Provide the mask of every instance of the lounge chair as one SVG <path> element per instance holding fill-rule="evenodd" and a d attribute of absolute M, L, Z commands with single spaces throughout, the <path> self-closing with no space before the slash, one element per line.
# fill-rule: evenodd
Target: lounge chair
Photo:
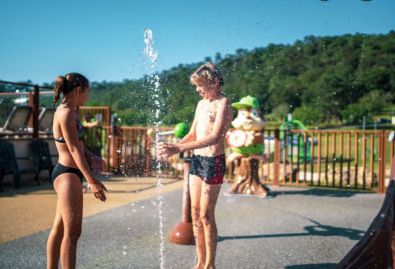
<path fill-rule="evenodd" d="M 52 130 L 53 120 L 56 109 L 54 108 L 42 108 L 38 118 L 39 122 L 39 133 L 42 134 L 52 134 Z"/>
<path fill-rule="evenodd" d="M 20 187 L 20 179 L 22 174 L 26 174 L 33 173 L 35 181 L 39 184 L 38 161 L 35 157 L 16 157 L 15 152 L 14 145 L 3 139 L 0 139 L 0 190 L 4 189 L 3 188 L 2 183 L 4 175 L 11 174 L 13 175 L 13 181 L 15 189 Z M 19 161 L 30 161 L 31 165 L 30 167 L 21 169 L 19 166 Z"/>
<path fill-rule="evenodd" d="M 28 127 L 27 129 L 29 119 L 32 113 L 32 108 L 29 106 L 14 106 L 5 123 L 3 127 L 4 128 L 0 128 L 0 134 L 12 135 L 13 134 L 19 135 L 24 134 L 28 134 Z"/>
<path fill-rule="evenodd" d="M 47 142 L 43 140 L 39 139 L 33 139 L 30 144 L 30 147 L 33 153 L 33 155 L 38 161 L 38 173 L 39 173 L 43 170 L 48 170 L 49 174 L 49 179 L 52 183 L 51 176 L 54 166 L 52 162 L 52 157 L 56 157 L 59 155 L 54 155 L 50 153 L 49 146 Z"/>

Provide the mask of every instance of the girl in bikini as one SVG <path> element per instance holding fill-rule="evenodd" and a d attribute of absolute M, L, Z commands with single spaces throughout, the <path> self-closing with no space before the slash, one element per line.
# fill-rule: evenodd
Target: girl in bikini
<path fill-rule="evenodd" d="M 70 73 L 64 76 L 58 76 L 55 81 L 54 92 L 54 105 L 58 102 L 61 92 L 64 98 L 55 113 L 53 123 L 53 131 L 56 147 L 59 154 L 58 162 L 53 171 L 52 176 L 53 185 L 58 197 L 56 212 L 54 223 L 47 242 L 47 268 L 58 268 L 59 258 L 63 269 L 71 269 L 76 267 L 76 257 L 77 243 L 81 233 L 83 201 L 82 183 L 83 177 L 87 181 L 91 190 L 96 198 L 104 202 L 107 199 L 105 194 L 106 188 L 99 180 L 95 179 L 90 170 L 88 164 L 88 160 L 93 167 L 102 167 L 102 160 L 94 156 L 85 149 L 81 140 L 83 136 L 83 128 L 79 122 L 75 112 L 77 107 L 82 105 L 87 101 L 89 92 L 89 82 L 85 77 L 77 73 Z"/>

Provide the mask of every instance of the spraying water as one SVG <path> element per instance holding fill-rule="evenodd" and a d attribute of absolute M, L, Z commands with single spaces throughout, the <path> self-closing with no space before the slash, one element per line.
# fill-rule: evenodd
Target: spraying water
<path fill-rule="evenodd" d="M 157 162 L 156 166 L 157 176 L 157 190 L 158 194 L 157 198 L 158 202 L 159 230 L 160 242 L 160 268 L 163 269 L 165 264 L 164 251 L 164 244 L 163 221 L 163 215 L 162 211 L 163 199 L 161 192 L 162 185 L 161 180 L 162 170 L 161 163 Z M 158 57 L 158 52 L 154 48 L 154 44 L 153 33 L 151 29 L 146 29 L 144 32 L 144 39 L 145 45 L 144 52 L 145 56 L 149 59 L 150 63 L 150 70 L 152 73 L 155 71 Z M 161 106 L 159 98 L 160 88 L 159 76 L 156 74 L 150 76 L 150 83 L 153 87 L 153 91 L 154 113 L 155 116 L 154 121 L 155 129 L 155 133 L 158 134 L 161 121 L 159 119 Z M 161 143 L 161 136 L 157 135 L 155 137 L 155 144 Z"/>
<path fill-rule="evenodd" d="M 155 51 L 154 47 L 153 34 L 151 29 L 146 29 L 144 32 L 144 39 L 145 45 L 144 54 L 148 57 L 152 64 L 152 68 L 153 70 L 156 65 L 156 63 L 158 55 L 157 51 Z"/>

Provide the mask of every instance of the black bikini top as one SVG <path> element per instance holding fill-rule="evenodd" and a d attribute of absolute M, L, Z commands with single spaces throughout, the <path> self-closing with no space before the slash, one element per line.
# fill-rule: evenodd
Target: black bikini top
<path fill-rule="evenodd" d="M 81 140 L 83 139 L 84 135 L 84 131 L 83 127 L 78 119 L 78 117 L 76 117 L 76 126 L 78 135 L 78 139 Z M 57 138 L 54 138 L 55 141 L 61 143 L 66 143 L 65 139 L 63 138 L 65 137 L 61 137 Z"/>

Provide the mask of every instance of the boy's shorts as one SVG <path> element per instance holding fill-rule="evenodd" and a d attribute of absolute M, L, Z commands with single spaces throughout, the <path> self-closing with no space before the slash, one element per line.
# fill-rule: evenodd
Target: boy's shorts
<path fill-rule="evenodd" d="M 189 173 L 193 175 L 199 176 L 206 184 L 213 185 L 222 184 L 226 170 L 225 154 L 215 156 L 207 156 L 193 155 Z"/>

